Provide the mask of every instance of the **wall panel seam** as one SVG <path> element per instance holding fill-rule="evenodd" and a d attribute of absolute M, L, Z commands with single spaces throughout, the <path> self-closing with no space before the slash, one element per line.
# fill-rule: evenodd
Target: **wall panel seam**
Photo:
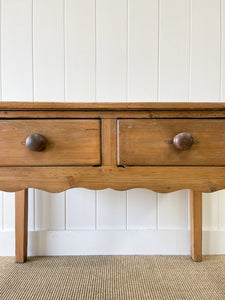
<path fill-rule="evenodd" d="M 1 46 L 0 51 L 1 49 L 0 54 L 0 98 L 1 96 L 0 101 L 2 101 L 2 22 L 0 22 L 0 41 L 1 43 L 0 48 Z M 1 207 L 2 205 L 1 218 L 1 229 L 3 232 L 4 228 L 4 198 L 3 198 L 4 196 L 2 191 L 1 190 L 2 196 L 2 200 Z M 2 20 L 2 0 L 0 0 L 0 18 L 1 16 L 0 20 Z"/>
<path fill-rule="evenodd" d="M 128 102 L 129 96 L 129 92 L 128 94 L 129 88 L 129 28 L 130 24 L 129 19 L 129 1 L 131 0 L 127 0 L 127 10 L 126 15 L 127 19 L 126 26 L 127 26 L 126 31 L 126 66 L 126 102 Z M 126 221 L 125 219 L 126 226 L 126 230 L 128 230 L 128 200 L 129 194 L 128 196 L 128 191 L 126 191 L 125 199 L 126 203 L 126 209 L 125 207 L 126 213 L 126 217 L 125 215 Z"/>
<path fill-rule="evenodd" d="M 1 19 L 0 24 L 0 36 L 1 46 L 0 50 L 1 48 L 0 59 L 0 82 L 1 80 L 0 92 L 1 102 L 2 100 L 3 95 L 2 92 L 2 0 L 0 0 L 0 18 L 1 16 L 0 21 Z"/>
<path fill-rule="evenodd" d="M 160 25 L 161 15 L 160 17 L 161 11 L 161 0 L 158 0 L 158 49 L 157 53 L 158 51 L 157 62 L 157 102 L 159 102 L 160 96 Z"/>
<path fill-rule="evenodd" d="M 97 102 L 98 102 L 97 95 L 97 59 L 97 1 L 99 0 L 95 0 L 94 10 L 94 27 L 95 25 L 94 32 L 94 39 L 95 43 L 94 47 L 95 55 L 95 76 L 94 81 L 95 79 L 94 86 L 94 101 Z M 95 191 L 95 231 L 99 230 L 98 229 L 98 194 L 99 196 L 98 191 Z"/>
<path fill-rule="evenodd" d="M 190 102 L 191 88 L 191 55 L 192 39 L 192 0 L 190 0 L 189 3 L 189 72 L 188 81 L 189 79 L 188 86 L 188 102 Z"/>
<path fill-rule="evenodd" d="M 222 73 L 223 57 L 223 9 L 222 9 L 223 7 L 222 0 L 220 0 L 220 78 L 219 93 L 219 97 L 218 101 L 222 102 Z"/>

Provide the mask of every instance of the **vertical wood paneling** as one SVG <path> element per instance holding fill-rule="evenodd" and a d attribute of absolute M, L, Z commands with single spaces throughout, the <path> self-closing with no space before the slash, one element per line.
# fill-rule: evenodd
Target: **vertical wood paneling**
<path fill-rule="evenodd" d="M 203 193 L 203 219 L 202 221 L 204 230 L 216 230 L 218 225 L 218 211 L 219 197 L 219 193 L 221 192 L 216 192 L 214 193 Z"/>
<path fill-rule="evenodd" d="M 156 193 L 146 189 L 134 189 L 129 191 L 128 192 L 128 196 L 127 213 L 128 217 L 127 224 L 128 230 L 131 229 L 156 229 Z"/>
<path fill-rule="evenodd" d="M 33 23 L 33 40 L 34 62 L 34 99 L 37 101 L 64 101 L 64 94 L 65 90 L 64 83 L 65 78 L 64 75 L 64 51 L 65 47 L 64 42 L 64 32 L 65 28 L 64 19 L 64 0 L 39 0 L 34 2 L 33 13 L 34 18 Z M 46 193 L 42 191 L 35 191 L 35 229 L 40 230 L 65 229 L 65 193 L 54 194 Z"/>
<path fill-rule="evenodd" d="M 221 25 L 220 34 L 221 42 L 220 40 L 221 50 L 221 87 L 221 98 L 220 100 L 224 102 L 225 100 L 225 36 L 224 38 L 225 30 L 225 0 L 221 0 L 221 5 L 220 10 L 221 8 L 221 15 L 220 13 L 221 19 Z"/>
<path fill-rule="evenodd" d="M 135 0 L 130 0 L 128 7 L 128 101 L 156 101 L 157 97 L 158 60 L 158 1 L 154 0 L 149 1 L 143 0 L 139 1 Z M 155 228 L 156 224 L 156 193 L 142 189 L 132 189 L 127 192 L 127 223 L 128 229 L 141 228 Z"/>
<path fill-rule="evenodd" d="M 28 189 L 28 230 L 34 230 L 35 228 L 35 215 L 34 217 L 35 207 L 34 208 L 35 201 L 34 199 L 35 195 L 35 190 L 33 189 Z"/>
<path fill-rule="evenodd" d="M 95 1 L 91 0 L 86 0 L 82 1 L 78 0 L 65 0 L 65 68 L 66 72 L 65 81 L 65 101 L 95 101 L 95 19 Z M 73 189 L 66 192 L 66 229 L 95 229 L 95 192 L 93 191 L 82 189 Z"/>
<path fill-rule="evenodd" d="M 159 194 L 159 202 L 158 223 L 158 228 L 161 229 L 187 229 L 188 227 L 188 195 L 187 190 L 183 190 L 181 191 L 165 194 Z"/>
<path fill-rule="evenodd" d="M 4 202 L 3 209 L 4 219 L 3 217 L 4 224 L 3 222 L 3 227 L 5 231 L 9 231 L 14 230 L 15 226 L 15 193 L 7 193 L 3 192 L 3 200 Z"/>
<path fill-rule="evenodd" d="M 2 100 L 14 100 L 32 101 L 33 90 L 32 79 L 32 0 L 23 0 L 19 1 L 13 0 L 1 0 L 1 63 L 2 67 L 1 71 L 2 85 Z M 14 230 L 15 222 L 14 218 L 15 216 L 15 210 L 14 193 L 3 193 L 3 205 L 4 209 L 2 213 L 4 222 L 3 226 L 4 230 Z"/>
<path fill-rule="evenodd" d="M 64 4 L 64 0 L 39 0 L 37 1 L 33 1 L 34 5 L 34 15 L 33 34 L 34 42 L 33 46 L 34 54 L 34 96 L 36 101 L 64 101 Z"/>
<path fill-rule="evenodd" d="M 2 53 L 1 52 L 2 70 L 2 100 L 24 100 L 22 101 L 32 100 L 32 25 L 32 0 L 23 0 L 19 1 L 15 0 L 2 0 L 1 5 L 2 5 L 1 24 L 1 33 L 2 43 L 1 47 Z"/>
<path fill-rule="evenodd" d="M 190 101 L 219 101 L 220 97 L 220 0 L 192 0 L 191 21 L 192 22 L 191 29 L 191 46 L 190 91 Z"/>
<path fill-rule="evenodd" d="M 91 0 L 66 0 L 65 13 L 65 55 L 66 63 L 65 67 L 66 73 L 66 101 L 94 101 L 95 97 L 95 1 Z"/>
<path fill-rule="evenodd" d="M 97 229 L 126 229 L 126 192 L 116 191 L 110 189 L 106 189 L 99 192 L 98 198 L 97 217 Z"/>
<path fill-rule="evenodd" d="M 159 10 L 160 14 L 159 21 L 159 28 L 160 32 L 159 37 L 159 99 L 162 101 L 188 101 L 189 75 L 189 43 L 190 37 L 189 33 L 190 23 L 190 0 L 160 0 L 161 4 Z"/>
<path fill-rule="evenodd" d="M 0 231 L 4 230 L 3 229 L 3 219 L 4 215 L 3 208 L 3 194 L 4 193 L 0 192 Z"/>
<path fill-rule="evenodd" d="M 3 204 L 3 193 L 4 192 L 0 191 L 0 231 L 4 230 L 3 229 L 3 221 L 4 217 Z M 1 54 L 0 59 L 1 68 L 0 71 L 0 102 L 2 99 L 2 56 Z M 0 29 L 0 43 L 1 51 L 2 53 L 2 34 Z M 0 5 L 0 12 L 2 16 L 2 5 Z M 0 22 L 0 28 L 2 27 L 2 22 Z"/>
<path fill-rule="evenodd" d="M 95 229 L 95 192 L 96 191 L 78 188 L 76 189 L 72 189 L 67 191 L 66 196 L 66 228 L 67 230 L 76 229 Z"/>
<path fill-rule="evenodd" d="M 220 6 L 220 0 L 196 0 L 192 1 L 191 20 L 192 25 L 191 28 L 191 41 L 190 90 L 190 101 L 220 101 L 220 87 L 221 65 L 221 50 L 220 13 L 221 15 Z M 204 194 L 203 199 L 203 228 L 207 230 L 216 230 L 218 226 L 218 199 L 219 193 L 214 193 L 212 194 Z"/>
<path fill-rule="evenodd" d="M 220 191 L 218 192 L 219 194 L 218 211 L 219 212 L 218 219 L 218 229 L 221 230 L 225 230 L 225 195 L 224 191 Z M 216 202 L 215 206 L 217 204 Z"/>
<path fill-rule="evenodd" d="M 3 229 L 4 223 L 3 225 L 4 215 L 4 211 L 3 207 L 4 203 L 3 198 L 3 193 L 4 192 L 0 191 L 0 231 L 4 230 Z M 1 54 L 0 58 L 1 69 L 0 70 L 0 102 L 2 99 L 2 56 Z M 0 42 L 1 52 L 2 54 L 2 36 L 1 29 L 0 31 Z M 0 12 L 2 16 L 2 5 L 0 5 Z M 2 21 L 0 21 L 0 29 L 2 28 Z"/>
<path fill-rule="evenodd" d="M 97 63 L 97 78 L 96 76 L 97 84 L 97 100 L 102 101 L 124 101 L 126 97 L 127 57 L 127 0 L 96 0 L 96 43 L 97 51 L 96 55 Z"/>
<path fill-rule="evenodd" d="M 190 25 L 189 2 L 188 0 L 161 0 L 159 8 L 159 79 L 158 86 L 159 90 L 158 99 L 160 101 L 187 101 L 189 93 L 189 46 L 190 34 L 189 29 Z M 158 228 L 161 229 L 188 229 L 188 191 L 185 190 L 167 194 L 159 194 L 157 211 L 158 215 Z"/>
<path fill-rule="evenodd" d="M 127 12 L 127 0 L 117 0 L 113 1 L 109 0 L 96 0 L 96 101 L 125 101 L 127 96 Z M 97 229 L 126 229 L 126 192 L 119 192 L 108 189 L 103 191 L 98 192 L 96 212 L 97 218 Z"/>
<path fill-rule="evenodd" d="M 128 8 L 128 81 L 128 101 L 156 101 L 157 97 L 158 59 L 158 0 L 130 0 Z"/>
<path fill-rule="evenodd" d="M 221 12 L 221 29 L 220 33 L 221 41 L 221 94 L 221 98 L 220 100 L 224 102 L 225 100 L 225 36 L 224 38 L 225 30 L 225 1 L 221 0 L 221 8 L 220 6 Z M 218 205 L 219 217 L 218 215 L 219 221 L 218 228 L 221 230 L 225 230 L 225 192 L 224 190 L 219 192 L 219 196 Z"/>
<path fill-rule="evenodd" d="M 53 193 L 43 192 L 39 190 L 35 190 L 35 229 L 38 230 L 64 230 L 65 228 L 65 213 L 64 196 L 64 192 L 55 194 Z"/>

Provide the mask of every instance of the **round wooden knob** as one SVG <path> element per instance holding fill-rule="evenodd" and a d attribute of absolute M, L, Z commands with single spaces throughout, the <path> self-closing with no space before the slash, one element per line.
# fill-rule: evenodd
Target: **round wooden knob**
<path fill-rule="evenodd" d="M 193 138 L 191 134 L 189 133 L 184 132 L 176 135 L 173 139 L 173 143 L 174 147 L 178 150 L 186 150 L 190 149 L 193 143 Z"/>
<path fill-rule="evenodd" d="M 45 137 L 39 134 L 32 134 L 26 138 L 26 142 L 25 142 L 27 147 L 32 151 L 43 151 L 46 147 L 47 142 Z"/>

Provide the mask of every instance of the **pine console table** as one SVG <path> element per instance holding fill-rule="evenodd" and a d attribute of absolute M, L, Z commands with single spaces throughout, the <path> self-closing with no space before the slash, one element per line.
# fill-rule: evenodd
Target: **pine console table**
<path fill-rule="evenodd" d="M 225 104 L 221 103 L 56 103 L 0 102 L 0 190 L 11 192 L 16 192 L 15 205 L 15 262 L 25 262 L 27 257 L 27 238 L 28 188 L 36 188 L 50 192 L 59 192 L 76 187 L 92 189 L 101 189 L 110 188 L 118 190 L 125 190 L 133 188 L 147 188 L 157 192 L 170 192 L 182 189 L 191 189 L 190 205 L 191 223 L 191 256 L 194 261 L 202 261 L 202 192 L 212 192 L 225 188 Z"/>

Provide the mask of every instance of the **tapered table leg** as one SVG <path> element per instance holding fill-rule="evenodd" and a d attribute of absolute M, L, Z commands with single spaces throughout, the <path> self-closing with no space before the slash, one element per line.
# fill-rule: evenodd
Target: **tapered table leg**
<path fill-rule="evenodd" d="M 197 191 L 190 190 L 190 214 L 191 234 L 191 256 L 194 261 L 198 262 L 202 261 L 202 193 Z"/>
<path fill-rule="evenodd" d="M 15 261 L 18 262 L 22 263 L 26 261 L 27 259 L 27 237 L 28 215 L 28 189 L 24 189 L 26 190 L 22 190 L 15 193 Z"/>

